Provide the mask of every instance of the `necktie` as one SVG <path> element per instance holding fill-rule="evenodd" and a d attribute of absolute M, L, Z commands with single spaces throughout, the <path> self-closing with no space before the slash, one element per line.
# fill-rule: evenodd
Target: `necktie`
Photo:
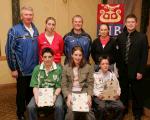
<path fill-rule="evenodd" d="M 126 50 L 125 55 L 125 59 L 126 65 L 128 63 L 128 59 L 129 51 L 131 43 L 130 34 L 128 34 L 126 44 Z"/>

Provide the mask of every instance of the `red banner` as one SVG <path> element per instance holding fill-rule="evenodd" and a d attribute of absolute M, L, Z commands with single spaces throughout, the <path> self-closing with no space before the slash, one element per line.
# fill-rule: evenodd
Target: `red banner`
<path fill-rule="evenodd" d="M 110 35 L 113 36 L 117 36 L 118 34 L 122 32 L 123 28 L 124 12 L 124 5 L 122 4 L 98 4 L 97 19 L 98 29 L 99 27 L 99 25 L 103 23 L 107 23 L 109 25 L 110 29 Z"/>

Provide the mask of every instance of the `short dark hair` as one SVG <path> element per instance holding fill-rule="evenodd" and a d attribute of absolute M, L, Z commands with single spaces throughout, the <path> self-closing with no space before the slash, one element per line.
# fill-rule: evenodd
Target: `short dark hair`
<path fill-rule="evenodd" d="M 101 56 L 99 58 L 99 63 L 103 62 L 101 61 L 105 59 L 109 61 L 107 62 L 110 62 L 110 60 L 109 56 L 105 55 Z"/>
<path fill-rule="evenodd" d="M 82 68 L 86 63 L 84 56 L 84 54 L 83 50 L 81 46 L 77 45 L 78 46 L 74 46 L 72 49 L 72 55 L 73 55 L 75 51 L 79 50 L 82 54 L 82 58 L 81 62 L 79 66 L 80 67 Z M 75 67 L 75 64 L 72 58 L 71 57 L 70 65 L 71 67 Z"/>
<path fill-rule="evenodd" d="M 44 53 L 51 53 L 52 57 L 54 54 L 54 53 L 52 49 L 48 47 L 46 47 L 42 49 L 42 55 L 43 57 Z"/>
<path fill-rule="evenodd" d="M 137 23 L 137 18 L 135 14 L 130 14 L 126 16 L 125 21 L 129 18 L 134 18 Z"/>

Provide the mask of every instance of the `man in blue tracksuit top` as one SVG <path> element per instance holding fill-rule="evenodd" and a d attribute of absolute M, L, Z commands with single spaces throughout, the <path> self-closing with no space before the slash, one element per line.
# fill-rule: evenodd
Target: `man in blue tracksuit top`
<path fill-rule="evenodd" d="M 16 97 L 17 111 L 18 120 L 25 120 L 24 114 L 26 106 L 29 102 L 32 96 L 32 90 L 29 86 L 31 78 L 32 72 L 34 68 L 38 63 L 38 40 L 37 42 L 38 33 L 37 29 L 32 22 L 33 18 L 33 10 L 31 7 L 23 6 L 21 10 L 21 22 L 18 24 L 14 26 L 9 30 L 8 35 L 6 46 L 6 55 L 8 63 L 8 65 L 11 71 L 12 77 L 16 79 L 17 81 L 17 93 Z"/>
<path fill-rule="evenodd" d="M 81 46 L 83 50 L 85 59 L 88 63 L 89 61 L 90 51 L 91 47 L 91 43 L 92 41 L 90 35 L 85 32 L 82 28 L 83 24 L 83 19 L 80 15 L 76 15 L 72 18 L 72 22 L 73 30 L 72 28 L 71 32 L 67 33 L 64 37 L 63 40 L 64 38 L 64 53 L 66 57 L 65 60 L 65 64 L 66 64 L 71 60 L 72 48 L 77 45 Z"/>

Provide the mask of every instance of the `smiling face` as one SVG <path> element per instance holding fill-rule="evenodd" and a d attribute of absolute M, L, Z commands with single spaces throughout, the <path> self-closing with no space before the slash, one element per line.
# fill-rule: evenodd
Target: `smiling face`
<path fill-rule="evenodd" d="M 80 17 L 74 17 L 72 21 L 72 25 L 74 30 L 76 31 L 80 31 L 82 29 L 83 23 L 83 19 Z"/>
<path fill-rule="evenodd" d="M 107 25 L 106 24 L 102 24 L 101 26 L 100 24 L 99 33 L 101 37 L 107 37 L 109 34 L 109 29 Z"/>
<path fill-rule="evenodd" d="M 133 32 L 136 28 L 137 24 L 137 22 L 135 18 L 127 18 L 125 24 L 127 28 L 128 33 L 129 32 Z"/>
<path fill-rule="evenodd" d="M 21 19 L 24 24 L 28 26 L 29 25 L 30 25 L 33 20 L 33 15 L 34 17 L 33 12 L 33 11 L 25 9 L 24 8 L 21 12 Z"/>
<path fill-rule="evenodd" d="M 108 59 L 102 59 L 100 63 L 100 67 L 102 71 L 103 73 L 104 71 L 104 73 L 108 71 L 109 67 L 109 63 Z"/>
<path fill-rule="evenodd" d="M 81 61 L 83 57 L 83 53 L 79 50 L 75 50 L 72 55 L 72 57 L 73 61 L 76 66 L 80 65 Z"/>
<path fill-rule="evenodd" d="M 45 66 L 49 66 L 52 65 L 53 59 L 53 55 L 49 52 L 45 52 L 42 57 L 42 59 L 44 63 Z"/>
<path fill-rule="evenodd" d="M 45 28 L 47 32 L 52 33 L 53 33 L 55 29 L 56 23 L 54 20 L 50 19 L 46 22 L 46 27 Z"/>

